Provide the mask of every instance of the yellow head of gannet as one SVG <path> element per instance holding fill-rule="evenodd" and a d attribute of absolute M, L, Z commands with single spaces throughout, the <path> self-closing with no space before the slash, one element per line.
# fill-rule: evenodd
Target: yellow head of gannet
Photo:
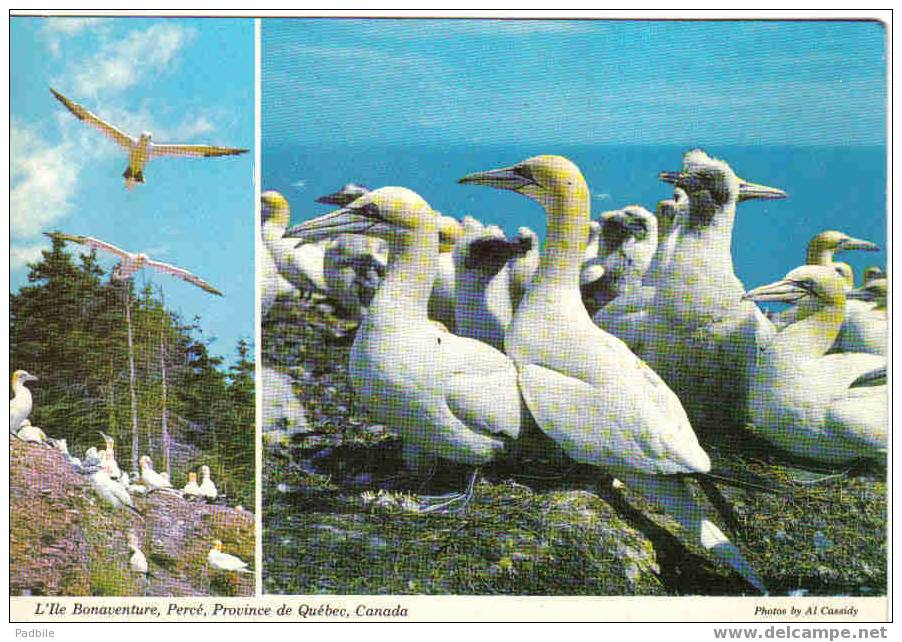
<path fill-rule="evenodd" d="M 193 497 L 199 496 L 200 494 L 199 486 L 197 480 L 197 474 L 194 472 L 189 472 L 188 477 L 188 481 L 184 488 L 183 487 L 183 492 L 186 496 Z"/>
<path fill-rule="evenodd" d="M 286 198 L 280 192 L 273 190 L 266 190 L 261 195 L 261 214 L 264 225 L 269 224 L 277 228 L 286 229 L 290 223 L 290 206 Z"/>
<path fill-rule="evenodd" d="M 711 461 L 699 444 L 679 400 L 660 378 L 621 343 L 593 324 L 580 300 L 579 277 L 589 218 L 589 189 L 577 165 L 561 156 L 536 156 L 506 168 L 470 174 L 459 181 L 518 191 L 542 205 L 548 218 L 547 240 L 535 278 L 514 316 L 505 339 L 505 347 L 517 367 L 520 393 L 540 428 L 577 462 L 598 466 L 654 500 L 676 517 L 700 545 L 741 573 L 753 585 L 763 591 L 761 579 L 734 544 L 709 520 L 694 499 L 683 475 L 708 472 Z"/>
<path fill-rule="evenodd" d="M 760 352 L 749 396 L 750 419 L 754 429 L 771 441 L 797 455 L 832 463 L 846 462 L 863 457 L 882 457 L 885 452 L 888 422 L 885 384 L 861 387 L 859 381 L 874 379 L 872 373 L 885 371 L 887 359 L 873 354 L 853 353 L 826 354 L 834 344 L 843 322 L 846 299 L 845 282 L 831 267 L 806 265 L 793 270 L 782 280 L 754 289 L 746 294 L 746 298 L 756 301 L 776 301 L 796 304 L 797 313 L 792 323 L 781 329 L 770 345 Z"/>
<path fill-rule="evenodd" d="M 11 377 L 11 385 L 14 397 L 10 400 L 10 434 L 15 435 L 23 421 L 28 418 L 32 409 L 33 402 L 31 393 L 25 384 L 31 381 L 37 381 L 38 379 L 24 370 L 16 370 Z"/>
<path fill-rule="evenodd" d="M 810 265 L 830 265 L 833 261 L 834 254 L 851 250 L 878 251 L 880 247 L 869 241 L 854 238 L 844 233 L 834 230 L 827 230 L 818 234 L 811 239 L 808 245 L 806 263 Z"/>

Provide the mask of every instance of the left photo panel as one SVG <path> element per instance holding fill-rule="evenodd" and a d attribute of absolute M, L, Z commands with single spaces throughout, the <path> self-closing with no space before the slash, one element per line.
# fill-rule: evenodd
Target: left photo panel
<path fill-rule="evenodd" d="M 10 501 L 10 596 L 250 596 L 255 594 L 255 181 L 255 24 L 251 18 L 200 18 L 11 17 L 10 21 Z"/>

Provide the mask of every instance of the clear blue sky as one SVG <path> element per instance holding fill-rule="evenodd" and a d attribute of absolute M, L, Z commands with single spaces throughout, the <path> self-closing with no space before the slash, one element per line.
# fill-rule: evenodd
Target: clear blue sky
<path fill-rule="evenodd" d="M 871 145 L 885 142 L 885 87 L 884 28 L 876 22 L 693 22 L 435 20 L 263 20 L 263 132 L 267 140 L 318 143 L 392 142 L 531 143 L 631 143 L 693 145 Z"/>
<path fill-rule="evenodd" d="M 210 349 L 231 361 L 238 338 L 254 339 L 254 25 L 251 19 L 152 19 L 10 18 L 11 128 L 10 286 L 13 292 L 26 282 L 27 262 L 35 259 L 50 242 L 40 233 L 54 229 L 97 237 L 131 251 L 143 251 L 155 258 L 190 270 L 224 292 L 224 298 L 212 296 L 178 279 L 146 270 L 137 277 L 137 286 L 149 281 L 162 286 L 168 306 L 180 312 L 187 321 L 199 314 L 206 338 L 216 337 Z M 208 159 L 158 159 L 145 169 L 146 182 L 128 193 L 121 177 L 127 158 L 113 142 L 78 121 L 51 96 L 50 86 L 131 134 L 151 130 L 157 142 L 218 144 L 252 149 L 242 156 Z M 108 270 L 116 260 L 100 255 L 101 262 Z"/>

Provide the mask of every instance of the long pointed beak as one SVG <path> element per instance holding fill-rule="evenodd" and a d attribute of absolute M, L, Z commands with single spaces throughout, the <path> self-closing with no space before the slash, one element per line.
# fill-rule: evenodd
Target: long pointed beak
<path fill-rule="evenodd" d="M 747 292 L 741 299 L 761 302 L 762 301 L 775 301 L 780 302 L 793 303 L 807 296 L 808 292 L 791 281 L 787 280 L 781 280 L 776 282 L 759 287 Z"/>
<path fill-rule="evenodd" d="M 310 220 L 306 221 L 287 230 L 283 236 L 287 238 L 297 238 L 307 242 L 330 238 L 340 234 L 347 233 L 368 234 L 380 223 L 345 207 Z"/>
<path fill-rule="evenodd" d="M 859 250 L 866 251 L 879 251 L 880 249 L 878 245 L 872 242 L 866 240 L 853 238 L 849 238 L 849 239 L 842 241 L 837 251 Z"/>
<path fill-rule="evenodd" d="M 97 430 L 99 431 L 96 432 L 101 435 L 104 440 L 111 440 L 111 437 L 107 434 L 105 432 Z"/>
<path fill-rule="evenodd" d="M 473 173 L 467 175 L 459 179 L 457 183 L 464 184 L 472 184 L 489 186 L 499 189 L 504 189 L 516 191 L 527 185 L 533 184 L 533 181 L 515 172 L 513 167 L 507 167 L 503 168 Z"/>
<path fill-rule="evenodd" d="M 659 179 L 664 182 L 675 185 L 678 183 L 681 177 L 681 173 L 673 171 L 663 171 L 659 173 Z"/>
<path fill-rule="evenodd" d="M 341 206 L 348 205 L 346 196 L 341 191 L 321 196 L 314 201 L 321 204 Z"/>
<path fill-rule="evenodd" d="M 39 380 L 38 377 L 30 374 L 28 374 L 26 378 L 26 381 L 37 381 Z"/>
<path fill-rule="evenodd" d="M 742 201 L 754 199 L 763 199 L 770 200 L 787 198 L 788 196 L 784 191 L 780 189 L 752 183 L 740 179 L 739 193 L 738 200 Z"/>
<path fill-rule="evenodd" d="M 857 300 L 872 303 L 877 301 L 879 297 L 878 293 L 874 289 L 864 288 L 859 288 L 846 292 L 846 300 Z"/>

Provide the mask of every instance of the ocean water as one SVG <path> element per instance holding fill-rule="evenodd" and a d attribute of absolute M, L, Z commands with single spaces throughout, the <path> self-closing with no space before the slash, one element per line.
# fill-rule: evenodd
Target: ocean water
<path fill-rule="evenodd" d="M 679 170 L 685 148 L 666 146 L 569 146 L 551 147 L 481 146 L 403 146 L 333 147 L 269 144 L 264 129 L 262 160 L 262 188 L 280 190 L 291 204 L 293 224 L 324 213 L 332 208 L 315 203 L 315 198 L 353 181 L 373 188 L 397 184 L 417 191 L 437 210 L 452 216 L 472 215 L 486 223 L 498 224 L 511 236 L 521 224 L 531 227 L 543 238 L 545 231 L 544 214 L 537 204 L 513 193 L 479 186 L 457 184 L 457 179 L 468 173 L 508 165 L 542 152 L 564 155 L 579 165 L 591 189 L 593 215 L 635 203 L 654 211 L 657 201 L 672 196 L 672 187 L 656 178 L 661 170 Z M 785 190 L 790 197 L 785 200 L 744 202 L 738 206 L 733 237 L 733 257 L 736 274 L 749 288 L 779 279 L 791 269 L 804 263 L 808 239 L 823 230 L 834 229 L 880 244 L 881 252 L 849 252 L 837 256 L 854 268 L 857 282 L 866 265 L 887 265 L 886 151 L 884 147 L 726 147 L 705 147 L 707 153 L 727 161 L 740 178 Z"/>

